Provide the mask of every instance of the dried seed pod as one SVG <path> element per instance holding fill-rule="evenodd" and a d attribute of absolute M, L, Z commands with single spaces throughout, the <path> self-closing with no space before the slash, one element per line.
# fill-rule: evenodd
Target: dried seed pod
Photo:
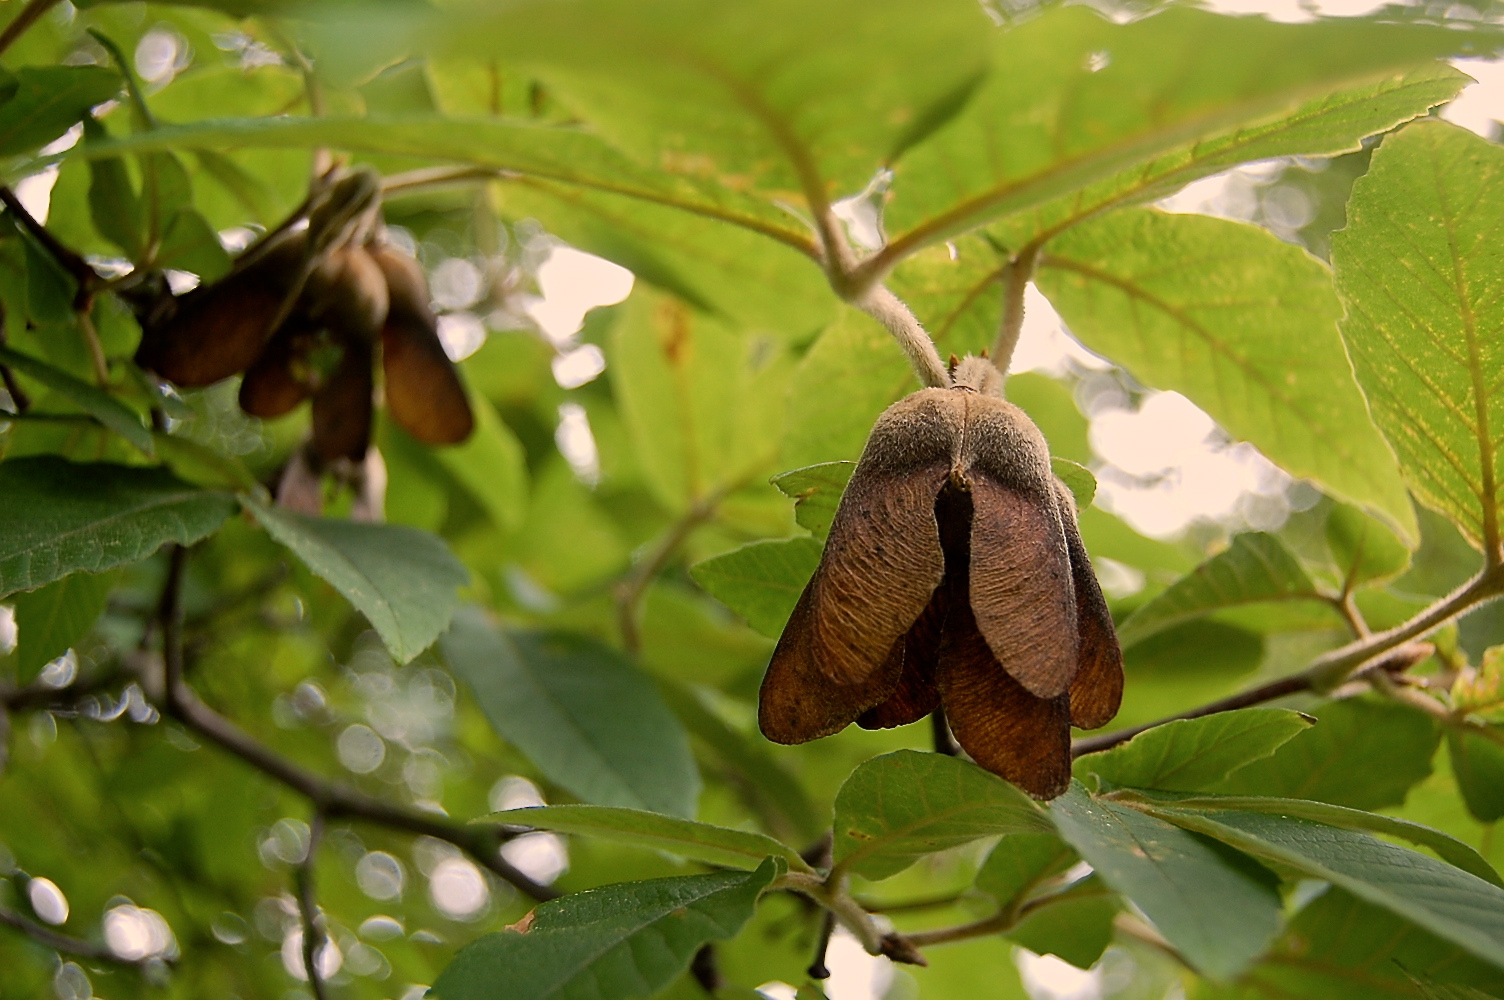
<path fill-rule="evenodd" d="M 245 413 L 264 419 L 271 419 L 285 415 L 310 396 L 314 388 L 306 357 L 318 329 L 306 315 L 295 313 L 277 330 L 254 363 L 246 371 L 239 390 L 239 405 Z"/>
<path fill-rule="evenodd" d="M 1074 505 L 1051 471 L 1047 444 L 1027 416 L 1000 397 L 1000 374 L 984 359 L 968 358 L 955 369 L 953 388 L 919 390 L 880 416 L 837 511 L 822 560 L 781 637 L 762 686 L 759 720 L 763 733 L 777 743 L 800 743 L 838 731 L 853 721 L 870 728 L 907 724 L 942 704 L 957 740 L 978 763 L 1044 799 L 1063 793 L 1070 776 L 1069 725 L 1101 726 L 1116 712 L 1121 695 L 1121 657 L 1110 617 L 1076 529 Z"/>
<path fill-rule="evenodd" d="M 364 341 L 351 340 L 343 343 L 343 354 L 333 375 L 314 393 L 312 407 L 313 449 L 324 462 L 331 462 L 341 457 L 359 463 L 365 458 L 371 431 L 373 412 L 373 346 Z"/>
<path fill-rule="evenodd" d="M 382 337 L 386 408 L 394 420 L 413 437 L 427 444 L 454 444 L 468 437 L 473 427 L 473 415 L 457 371 L 444 350 L 437 334 L 437 323 L 429 305 L 429 293 L 421 267 L 416 261 L 387 246 L 372 247 L 371 254 L 385 276 L 390 302 Z"/>
<path fill-rule="evenodd" d="M 135 357 L 136 363 L 178 385 L 189 388 L 207 386 L 247 369 L 261 352 L 303 280 L 306 255 L 306 233 L 290 233 L 278 238 L 250 261 L 216 283 L 193 290 L 178 301 L 175 313 L 161 325 L 145 331 Z"/>
<path fill-rule="evenodd" d="M 329 255 L 311 272 L 305 285 L 301 303 L 310 316 L 325 323 L 343 339 L 358 338 L 373 343 L 379 335 L 387 316 L 389 301 L 387 283 L 380 267 L 363 246 L 348 246 Z"/>

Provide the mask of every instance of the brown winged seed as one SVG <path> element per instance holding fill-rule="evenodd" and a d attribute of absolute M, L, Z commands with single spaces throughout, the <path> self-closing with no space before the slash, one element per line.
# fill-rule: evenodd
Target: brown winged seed
<path fill-rule="evenodd" d="M 1001 377 L 988 360 L 968 357 L 955 368 L 952 388 L 924 388 L 890 407 L 879 417 L 837 511 L 819 567 L 802 594 L 773 656 L 761 690 L 759 719 L 762 732 L 776 743 L 795 744 L 832 734 L 854 721 L 866 729 L 913 723 L 942 705 L 959 745 L 979 764 L 1043 800 L 1063 793 L 1070 780 L 1070 727 L 1099 728 L 1117 712 L 1122 692 L 1122 659 L 1110 616 L 1079 535 L 1073 497 L 1052 473 L 1046 441 L 1024 413 L 1001 398 Z"/>

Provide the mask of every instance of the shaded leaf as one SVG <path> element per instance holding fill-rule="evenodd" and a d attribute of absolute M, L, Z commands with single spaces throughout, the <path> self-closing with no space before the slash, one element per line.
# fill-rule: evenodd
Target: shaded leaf
<path fill-rule="evenodd" d="M 12 600 L 17 630 L 15 657 L 17 681 L 22 684 L 28 683 L 51 661 L 64 653 L 88 633 L 105 608 L 116 574 L 75 573 L 32 592 L 15 595 Z"/>
<path fill-rule="evenodd" d="M 369 620 L 398 664 L 407 663 L 433 643 L 448 624 L 458 604 L 457 588 L 468 583 L 469 574 L 437 536 L 408 527 L 309 517 L 243 497 L 242 503 L 276 541 L 290 549 L 318 576 L 329 583 Z"/>
<path fill-rule="evenodd" d="M 1318 589 L 1295 559 L 1275 536 L 1260 531 L 1236 535 L 1227 549 L 1208 560 L 1130 615 L 1117 630 L 1121 641 L 1126 648 L 1164 629 L 1197 617 L 1246 604 L 1268 601 L 1319 598 Z"/>
<path fill-rule="evenodd" d="M 1431 773 L 1431 761 L 1440 739 L 1440 728 L 1434 719 L 1408 707 L 1374 699 L 1354 698 L 1326 703 L 1310 711 L 1319 723 L 1289 741 L 1270 757 L 1250 763 L 1210 790 L 1227 793 L 1316 800 L 1359 809 L 1375 809 L 1402 803 L 1408 790 Z"/>
<path fill-rule="evenodd" d="M 1091 506 L 1098 486 L 1095 477 L 1088 468 L 1067 459 L 1052 457 L 1052 472 L 1065 484 L 1072 494 L 1078 510 L 1083 510 Z"/>
<path fill-rule="evenodd" d="M 1264 951 L 1280 927 L 1278 894 L 1268 885 L 1229 865 L 1217 852 L 1183 830 L 1131 808 L 1091 798 L 1078 782 L 1051 804 L 1050 811 L 1063 838 L 1073 846 L 1106 883 L 1135 903 L 1196 970 L 1214 979 L 1228 979 L 1242 972 Z"/>
<path fill-rule="evenodd" d="M 762 634 L 776 638 L 782 631 L 801 593 L 817 567 L 823 548 L 820 542 L 810 537 L 752 542 L 732 551 L 691 566 L 690 574 L 699 585 L 746 620 L 751 627 Z"/>
<path fill-rule="evenodd" d="M 31 151 L 56 139 L 87 115 L 90 108 L 115 96 L 121 88 L 121 78 L 115 71 L 95 66 L 26 66 L 15 71 L 17 88 L 13 95 L 0 106 L 0 155 L 13 156 Z"/>
<path fill-rule="evenodd" d="M 1410 566 L 1410 552 L 1397 537 L 1380 523 L 1352 505 L 1336 503 L 1328 513 L 1325 523 L 1325 535 L 1329 551 L 1348 588 L 1399 575 Z"/>
<path fill-rule="evenodd" d="M 827 536 L 845 487 L 856 467 L 856 462 L 840 461 L 824 463 L 784 472 L 772 477 L 771 482 L 788 497 L 795 500 L 795 519 L 799 525 L 809 530 L 814 537 L 823 541 Z"/>
<path fill-rule="evenodd" d="M 1347 228 L 1333 236 L 1332 253 L 1338 291 L 1348 312 L 1341 326 L 1359 383 L 1365 388 L 1375 418 L 1398 455 L 1407 481 L 1420 502 L 1448 516 L 1476 547 L 1498 548 L 1500 432 L 1504 429 L 1504 395 L 1496 392 L 1504 365 L 1504 345 L 1496 333 L 1504 318 L 1504 306 L 1492 292 L 1504 275 L 1493 249 L 1495 232 L 1504 219 L 1504 150 L 1460 127 L 1439 121 L 1415 124 L 1388 138 L 1374 155 L 1368 173 L 1353 187 Z"/>
<path fill-rule="evenodd" d="M 1064 899 L 1034 910 L 1006 934 L 1007 938 L 1038 954 L 1052 954 L 1081 969 L 1092 969 L 1112 941 L 1114 933 L 1114 919 L 1121 909 L 1120 901 L 1097 879 L 1089 879 L 1087 884 L 1098 886 L 1098 893 Z"/>
<path fill-rule="evenodd" d="M 231 267 L 231 261 L 216 232 L 200 214 L 189 207 L 173 212 L 164 225 L 155 264 L 164 268 L 173 268 L 191 272 L 200 276 L 204 283 L 214 282 L 228 273 Z"/>
<path fill-rule="evenodd" d="M 441 642 L 446 659 L 455 673 L 466 681 L 495 731 L 525 754 L 546 778 L 588 803 L 693 817 L 701 783 L 682 726 L 664 705 L 652 682 L 617 652 L 574 633 L 506 632 L 492 624 L 479 609 L 464 609 Z"/>
<path fill-rule="evenodd" d="M 78 571 L 97 573 L 143 559 L 168 542 L 191 544 L 215 531 L 234 510 L 234 499 L 228 494 L 195 489 L 161 468 L 130 467 L 106 463 L 71 463 L 53 455 L 12 459 L 0 465 L 0 495 L 5 498 L 6 516 L 0 519 L 0 597 L 22 590 L 31 590 Z"/>
<path fill-rule="evenodd" d="M 607 1000 L 647 996 L 670 984 L 705 942 L 732 937 L 751 918 L 759 896 L 777 874 L 771 857 L 754 872 L 717 873 L 618 884 L 572 894 L 540 905 L 527 932 L 505 931 L 484 936 L 462 949 L 435 982 L 430 994 L 438 1000 L 493 1000 L 502 986 L 508 1000 L 541 1000 L 587 996 Z"/>
<path fill-rule="evenodd" d="M 1079 860 L 1074 850 L 1054 833 L 1031 832 L 1007 834 L 1000 839 L 978 871 L 975 882 L 977 889 L 992 896 L 1002 906 L 1023 898 L 1046 879 L 1064 872 Z"/>
<path fill-rule="evenodd" d="M 991 835 L 1048 831 L 1048 821 L 1041 810 L 1018 788 L 966 761 L 944 755 L 901 750 L 869 760 L 852 772 L 837 794 L 835 805 L 834 861 L 842 869 L 876 881 L 901 872 L 923 856 Z"/>
<path fill-rule="evenodd" d="M 1259 857 L 1296 869 L 1310 877 L 1327 880 L 1360 898 L 1384 908 L 1465 949 L 1478 958 L 1504 968 L 1504 889 L 1469 873 L 1419 853 L 1377 839 L 1365 833 L 1328 826 L 1306 820 L 1269 814 L 1228 811 L 1205 812 L 1147 806 L 1155 815 Z"/>
<path fill-rule="evenodd" d="M 0 344 L 0 361 L 63 396 L 110 429 L 123 437 L 147 456 L 155 456 L 151 430 L 144 426 L 139 415 L 115 397 L 105 391 L 45 362 Z"/>
<path fill-rule="evenodd" d="M 1418 528 L 1392 453 L 1370 419 L 1335 324 L 1341 312 L 1326 265 L 1258 226 L 1208 217 L 1130 208 L 1077 225 L 1049 244 L 1037 281 L 1082 343 L 1127 368 L 1143 384 L 1184 393 L 1236 438 L 1249 441 L 1293 476 L 1314 479 L 1330 493 L 1372 509 L 1408 538 L 1418 538 Z"/>
<path fill-rule="evenodd" d="M 1458 787 L 1470 813 L 1481 822 L 1492 823 L 1504 817 L 1504 747 L 1498 739 L 1504 732 L 1504 727 L 1488 726 L 1486 732 L 1479 726 L 1460 724 L 1448 727 L 1446 731 L 1449 755 Z"/>
<path fill-rule="evenodd" d="M 1315 721 L 1297 712 L 1280 709 L 1244 709 L 1187 720 L 1179 720 L 1155 727 L 1106 752 L 1081 756 L 1073 768 L 1079 778 L 1093 773 L 1113 786 L 1185 791 L 1208 789 L 1250 762 L 1270 756 L 1291 739 L 1305 731 Z"/>
<path fill-rule="evenodd" d="M 636 809 L 593 805 L 561 805 L 507 810 L 490 814 L 486 819 L 504 824 L 589 836 L 614 842 L 663 851 L 712 864 L 749 869 L 758 868 L 769 855 L 781 858 L 791 870 L 813 871 L 796 850 L 766 835 L 744 830 L 737 830 Z"/>

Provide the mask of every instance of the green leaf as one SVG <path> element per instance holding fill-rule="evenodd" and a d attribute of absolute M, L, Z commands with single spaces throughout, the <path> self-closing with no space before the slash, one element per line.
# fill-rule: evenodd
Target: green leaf
<path fill-rule="evenodd" d="M 823 541 L 827 537 L 842 495 L 855 469 L 855 462 L 839 461 L 818 464 L 774 475 L 770 482 L 795 502 L 795 520 L 801 526 L 809 530 L 814 537 Z"/>
<path fill-rule="evenodd" d="M 1051 462 L 1054 475 L 1063 482 L 1073 495 L 1078 511 L 1085 509 L 1091 505 L 1097 489 L 1097 482 L 1090 470 L 1076 462 L 1052 456 Z"/>
<path fill-rule="evenodd" d="M 1257 857 L 1288 866 L 1314 878 L 1327 880 L 1364 900 L 1384 908 L 1461 947 L 1477 957 L 1504 968 L 1504 889 L 1458 868 L 1363 833 L 1277 815 L 1229 811 L 1204 812 L 1150 806 L 1153 814 L 1183 827 L 1217 839 Z"/>
<path fill-rule="evenodd" d="M 746 620 L 753 629 L 774 639 L 780 635 L 799 597 L 819 563 L 824 546 L 812 537 L 752 542 L 732 551 L 701 562 L 690 568 L 691 577 L 703 588 Z"/>
<path fill-rule="evenodd" d="M 1460 984 L 1439 983 L 1425 976 L 1415 974 L 1405 970 L 1407 975 L 1416 985 L 1427 1000 L 1496 1000 L 1493 996 L 1468 986 Z"/>
<path fill-rule="evenodd" d="M 1380 523 L 1352 505 L 1336 503 L 1328 513 L 1325 523 L 1325 536 L 1330 553 L 1349 588 L 1399 575 L 1410 566 L 1410 553 L 1402 541 Z"/>
<path fill-rule="evenodd" d="M 1081 756 L 1073 767 L 1078 777 L 1093 773 L 1113 786 L 1178 791 L 1195 791 L 1210 788 L 1250 762 L 1268 757 L 1311 725 L 1314 720 L 1297 712 L 1282 709 L 1244 709 L 1187 720 L 1179 720 L 1155 727 L 1106 752 Z"/>
<path fill-rule="evenodd" d="M 1051 803 L 1050 812 L 1063 838 L 1072 845 L 1108 885 L 1132 900 L 1196 970 L 1213 979 L 1230 979 L 1245 969 L 1263 952 L 1279 929 L 1280 898 L 1270 885 L 1229 864 L 1218 852 L 1175 826 L 1127 807 L 1090 797 L 1078 782 L 1067 793 Z"/>
<path fill-rule="evenodd" d="M 1320 596 L 1316 586 L 1277 537 L 1261 532 L 1250 532 L 1236 535 L 1227 549 L 1208 560 L 1130 615 L 1118 629 L 1120 642 L 1127 648 L 1164 629 L 1218 611 L 1256 602 L 1316 599 Z"/>
<path fill-rule="evenodd" d="M 1023 899 L 1047 879 L 1064 872 L 1079 860 L 1074 850 L 1053 833 L 1030 832 L 1007 834 L 1000 839 L 978 871 L 975 882 L 977 889 L 992 896 L 1001 907 Z"/>
<path fill-rule="evenodd" d="M 441 643 L 446 659 L 455 673 L 466 681 L 495 731 L 525 754 L 545 777 L 585 802 L 693 818 L 701 785 L 684 730 L 662 701 L 652 682 L 621 655 L 576 633 L 512 633 L 497 628 L 477 609 L 463 609 Z"/>
<path fill-rule="evenodd" d="M 1142 384 L 1181 392 L 1202 408 L 1235 438 L 1248 441 L 1292 475 L 1312 479 L 1334 495 L 1372 509 L 1408 539 L 1418 538 L 1418 527 L 1392 454 L 1370 419 L 1335 324 L 1341 312 L 1326 265 L 1258 226 L 1203 216 L 1169 214 L 1149 209 L 1126 209 L 1084 222 L 1051 241 L 1041 265 L 1038 283 L 1075 334 L 1087 347 L 1125 366 Z"/>
<path fill-rule="evenodd" d="M 1428 972 L 1446 979 L 1488 985 L 1498 982 L 1497 971 L 1436 937 L 1378 907 L 1374 907 L 1337 888 L 1329 888 L 1297 913 L 1269 956 L 1249 970 L 1234 988 L 1205 991 L 1209 1000 L 1414 1000 L 1418 993 L 1404 970 Z"/>
<path fill-rule="evenodd" d="M 502 994 L 509 1000 L 543 1000 L 583 997 L 612 1000 L 649 996 L 668 985 L 685 968 L 702 944 L 734 936 L 753 914 L 759 896 L 775 877 L 778 868 L 770 857 L 755 872 L 726 872 L 618 884 L 572 894 L 537 906 L 529 929 L 486 935 L 462 949 L 435 982 L 430 994 L 438 1000 L 492 1000 Z"/>
<path fill-rule="evenodd" d="M 61 395 L 125 439 L 149 457 L 155 454 L 151 431 L 143 425 L 139 415 L 118 399 L 103 390 L 45 362 L 0 344 L 0 361 Z"/>
<path fill-rule="evenodd" d="M 666 296 L 644 292 L 632 296 L 612 333 L 610 356 L 612 387 L 633 440 L 633 448 L 656 498 L 669 509 L 679 513 L 755 478 L 776 456 L 782 426 L 783 400 L 788 369 L 765 341 L 760 347 L 736 330 Z"/>
<path fill-rule="evenodd" d="M 1359 383 L 1365 388 L 1375 418 L 1399 457 L 1406 480 L 1420 502 L 1450 518 L 1476 547 L 1499 550 L 1500 433 L 1504 428 L 1504 396 L 1496 391 L 1504 364 L 1504 345 L 1496 334 L 1504 318 L 1504 306 L 1491 291 L 1504 274 L 1493 251 L 1494 235 L 1504 216 L 1504 150 L 1456 126 L 1438 121 L 1415 124 L 1388 138 L 1373 156 L 1369 172 L 1353 186 L 1346 229 L 1333 236 L 1332 252 L 1338 291 L 1348 312 L 1341 327 Z"/>
<path fill-rule="evenodd" d="M 1350 830 L 1363 830 L 1399 838 L 1432 849 L 1446 862 L 1496 885 L 1504 886 L 1499 875 L 1475 849 L 1451 835 L 1408 820 L 1321 802 L 1295 799 L 1245 796 L 1194 796 L 1174 799 L 1170 804 L 1177 808 L 1204 810 L 1229 809 L 1305 819 Z"/>
<path fill-rule="evenodd" d="M 156 260 L 157 266 L 188 271 L 200 276 L 204 283 L 213 282 L 228 273 L 231 267 L 231 261 L 216 232 L 198 212 L 185 208 L 173 212 L 164 226 Z"/>
<path fill-rule="evenodd" d="M 90 183 L 88 197 L 90 216 L 97 232 L 120 248 L 131 261 L 138 261 L 145 247 L 145 240 L 140 227 L 141 205 L 124 160 L 119 157 L 104 157 L 88 161 Z M 103 127 L 91 116 L 84 119 L 84 144 L 108 141 L 108 134 Z"/>
<path fill-rule="evenodd" d="M 1359 809 L 1375 809 L 1402 803 L 1408 790 L 1431 774 L 1431 761 L 1440 740 L 1440 728 L 1434 719 L 1411 708 L 1376 699 L 1354 698 L 1326 703 L 1312 710 L 1319 723 L 1293 738 L 1270 757 L 1249 763 L 1212 790 L 1222 793 L 1316 800 Z"/>
<path fill-rule="evenodd" d="M 5 498 L 6 516 L 0 519 L 0 598 L 21 590 L 31 590 L 78 571 L 97 573 L 143 559 L 168 542 L 190 545 L 215 531 L 234 510 L 234 500 L 228 494 L 195 489 L 164 470 L 99 463 L 75 464 L 50 455 L 12 459 L 0 465 L 0 495 Z"/>
<path fill-rule="evenodd" d="M 877 881 L 904 871 L 921 857 L 991 835 L 1048 831 L 1049 825 L 1042 811 L 1020 789 L 970 763 L 947 755 L 901 750 L 868 760 L 853 771 L 837 793 L 835 804 L 834 861 L 840 869 Z"/>
<path fill-rule="evenodd" d="M 0 106 L 0 156 L 14 156 L 34 150 L 56 139 L 87 115 L 90 108 L 116 96 L 121 86 L 121 77 L 113 70 L 91 66 L 27 66 L 16 71 L 15 77 L 18 87 L 14 94 Z"/>
<path fill-rule="evenodd" d="M 25 684 L 34 679 L 44 666 L 65 652 L 88 633 L 105 608 L 116 574 L 75 573 L 32 592 L 15 595 L 12 600 L 17 630 L 17 640 L 14 653 L 18 683 Z"/>
<path fill-rule="evenodd" d="M 716 865 L 754 869 L 770 856 L 780 857 L 792 870 L 813 872 L 796 850 L 765 835 L 749 831 L 732 829 L 636 809 L 591 805 L 563 805 L 508 810 L 490 814 L 485 820 L 506 824 L 580 835 L 666 852 Z"/>
<path fill-rule="evenodd" d="M 1444 32 L 1348 22 L 1289 25 L 1177 7 L 1121 25 L 1085 8 L 1057 7 L 1043 11 L 991 39 L 993 69 L 960 115 L 894 163 L 893 199 L 885 210 L 893 247 L 900 251 L 940 240 L 999 216 L 1037 210 L 1042 219 L 1026 218 L 1028 237 L 1053 232 L 1128 199 L 1139 200 L 1241 162 L 1280 155 L 1330 153 L 1356 148 L 1360 139 L 1403 122 L 1452 97 L 1466 81 L 1457 72 L 1430 62 L 1472 43 Z"/>
<path fill-rule="evenodd" d="M 276 541 L 290 549 L 316 575 L 332 585 L 371 623 L 396 661 L 404 665 L 428 647 L 448 625 L 458 604 L 457 588 L 468 583 L 469 574 L 437 536 L 408 527 L 309 517 L 242 497 L 242 503 Z"/>
<path fill-rule="evenodd" d="M 1095 965 L 1114 938 L 1114 918 L 1121 910 L 1120 900 L 1095 878 L 1088 878 L 1086 884 L 1099 886 L 1097 894 L 1063 899 L 1041 907 L 1028 914 L 1022 921 L 1006 933 L 1007 938 L 1038 954 L 1052 954 L 1081 969 L 1090 969 Z"/>
<path fill-rule="evenodd" d="M 471 409 L 475 417 L 474 430 L 467 440 L 456 446 L 434 449 L 433 453 L 437 459 L 485 509 L 494 524 L 505 533 L 518 529 L 526 518 L 528 499 L 528 474 L 523 447 L 511 430 L 502 420 L 489 400 L 472 390 L 469 394 Z"/>
<path fill-rule="evenodd" d="M 1448 750 L 1458 787 L 1470 813 L 1481 822 L 1492 823 L 1504 817 L 1504 747 L 1496 738 L 1504 735 L 1504 727 L 1489 726 L 1486 733 L 1481 726 L 1463 723 L 1446 727 Z"/>

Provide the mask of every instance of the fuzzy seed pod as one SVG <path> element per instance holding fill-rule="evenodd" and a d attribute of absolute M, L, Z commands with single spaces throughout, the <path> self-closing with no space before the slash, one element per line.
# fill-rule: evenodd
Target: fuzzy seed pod
<path fill-rule="evenodd" d="M 135 357 L 136 363 L 183 388 L 204 387 L 243 371 L 254 362 L 277 325 L 289 299 L 297 294 L 302 281 L 306 254 L 306 233 L 291 233 L 279 238 L 251 261 L 214 284 L 195 289 L 180 300 L 173 316 L 158 327 L 145 331 Z"/>
<path fill-rule="evenodd" d="M 986 359 L 966 358 L 955 370 L 953 388 L 920 390 L 891 407 L 878 419 L 837 511 L 819 567 L 801 597 L 773 655 L 760 692 L 759 724 L 774 743 L 797 744 L 834 733 L 854 721 L 865 728 L 885 728 L 915 722 L 941 705 L 959 743 L 979 764 L 1044 800 L 1063 793 L 1070 780 L 1070 727 L 1096 728 L 1116 714 L 1122 691 L 1121 654 L 1106 604 L 1082 545 L 1071 495 L 1053 475 L 1045 439 L 1022 411 L 1000 398 L 1001 377 Z"/>
<path fill-rule="evenodd" d="M 323 321 L 341 339 L 359 338 L 374 344 L 386 320 L 389 303 L 387 283 L 380 267 L 363 246 L 348 246 L 326 257 L 310 274 L 302 298 L 303 306 L 311 317 Z"/>
<path fill-rule="evenodd" d="M 330 462 L 343 457 L 359 464 L 366 455 L 373 419 L 373 346 L 365 341 L 349 340 L 342 345 L 343 351 L 338 367 L 325 383 L 314 393 L 312 407 L 313 449 L 323 461 Z"/>
<path fill-rule="evenodd" d="M 454 444 L 467 438 L 473 427 L 473 415 L 457 371 L 445 352 L 437 334 L 437 323 L 429 305 L 429 293 L 420 264 L 396 250 L 383 246 L 371 248 L 371 254 L 385 276 L 390 304 L 382 334 L 383 363 L 386 407 L 392 418 L 413 437 L 427 444 Z"/>
<path fill-rule="evenodd" d="M 295 313 L 276 332 L 256 360 L 246 371 L 239 390 L 239 405 L 245 413 L 264 419 L 272 419 L 285 415 L 310 396 L 313 389 L 313 380 L 308 370 L 306 355 L 319 330 L 304 314 Z"/>

